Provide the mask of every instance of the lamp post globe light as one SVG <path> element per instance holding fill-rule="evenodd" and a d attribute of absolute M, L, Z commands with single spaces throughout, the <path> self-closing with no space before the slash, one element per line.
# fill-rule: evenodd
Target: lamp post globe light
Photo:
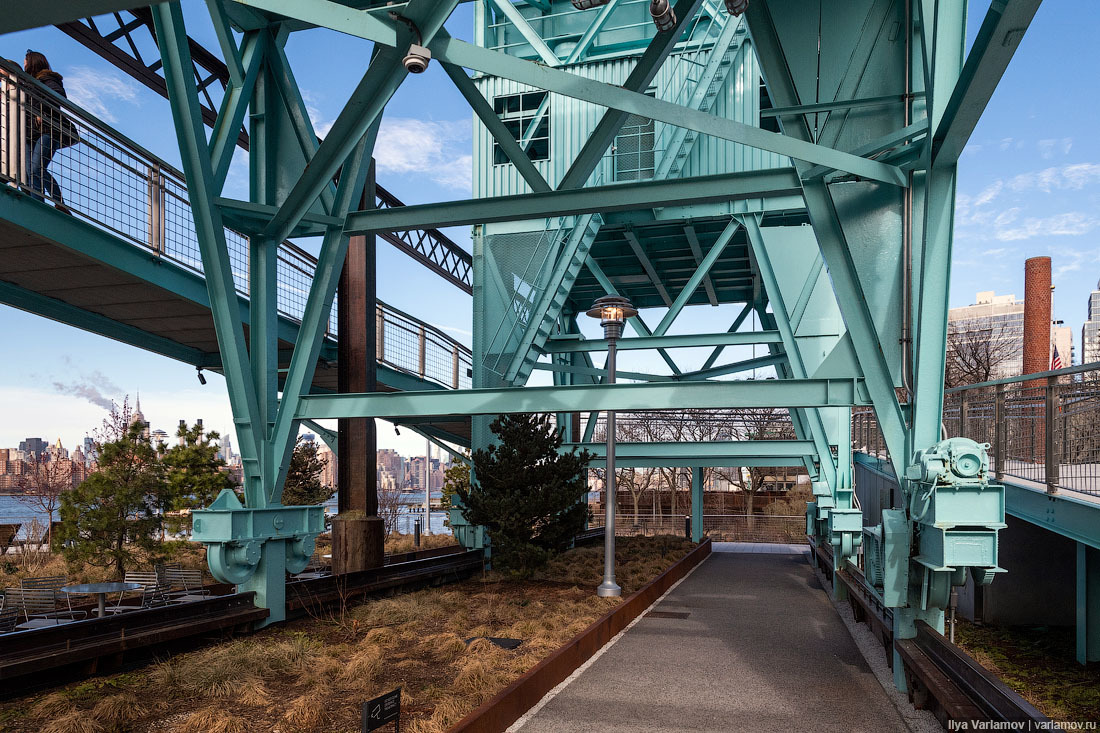
<path fill-rule="evenodd" d="M 608 410 L 607 414 L 606 443 L 605 517 L 604 560 L 604 580 L 597 589 L 598 597 L 617 597 L 621 595 L 621 588 L 615 581 L 614 565 L 615 551 L 615 510 L 617 499 L 615 476 L 615 412 Z M 615 384 L 616 342 L 622 335 L 625 320 L 636 315 L 637 311 L 626 298 L 618 296 L 606 296 L 596 300 L 592 308 L 586 312 L 588 316 L 600 319 L 608 345 L 607 371 L 609 384 Z"/>

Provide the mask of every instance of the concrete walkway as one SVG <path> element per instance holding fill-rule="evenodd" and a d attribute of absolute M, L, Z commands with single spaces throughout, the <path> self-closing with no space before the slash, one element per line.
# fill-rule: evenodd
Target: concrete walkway
<path fill-rule="evenodd" d="M 606 651 L 517 728 L 525 733 L 696 731 L 838 731 L 905 731 L 905 724 L 868 667 L 844 625 L 813 574 L 800 547 L 788 554 L 725 550 L 714 553 L 652 610 L 674 617 L 643 616 Z"/>

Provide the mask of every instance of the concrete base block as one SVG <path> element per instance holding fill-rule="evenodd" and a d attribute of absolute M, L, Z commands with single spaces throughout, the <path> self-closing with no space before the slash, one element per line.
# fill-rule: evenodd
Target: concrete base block
<path fill-rule="evenodd" d="M 332 522 L 333 551 L 332 556 L 332 570 L 334 574 L 344 574 L 382 566 L 384 562 L 384 523 L 381 517 L 370 517 L 350 519 L 341 519 L 338 515 Z"/>

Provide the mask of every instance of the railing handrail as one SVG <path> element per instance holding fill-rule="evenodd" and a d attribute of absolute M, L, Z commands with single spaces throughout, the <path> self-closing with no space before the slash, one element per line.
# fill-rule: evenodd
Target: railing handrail
<path fill-rule="evenodd" d="M 136 179 L 148 179 L 148 171 L 156 171 L 155 181 L 150 184 L 186 205 L 186 179 L 182 172 L 123 134 L 107 125 L 86 110 L 42 84 L 11 62 L 0 60 L 0 78 L 5 78 L 19 94 L 41 99 L 60 110 L 64 116 L 90 133 L 81 135 L 80 144 Z M 75 212 L 134 246 L 153 252 L 157 257 L 204 276 L 200 259 L 166 251 L 163 244 L 121 230 L 114 224 L 100 219 L 77 206 Z M 392 317 L 392 322 L 408 322 L 440 342 L 439 346 L 452 353 L 457 353 L 467 364 L 473 360 L 470 349 L 438 328 L 379 300 L 375 308 Z M 306 280 L 312 280 L 317 264 L 317 258 L 291 241 L 280 242 L 278 257 L 288 267 Z M 434 377 L 398 365 L 379 353 L 379 360 L 419 376 L 451 386 L 452 380 Z M 295 322 L 300 322 L 291 301 L 289 310 L 279 303 L 280 314 Z M 249 297 L 246 282 L 235 286 L 242 297 Z M 157 213 L 162 232 L 165 214 L 162 210 Z M 231 228 L 226 229 L 245 240 L 247 236 Z M 20 95 L 16 104 L 24 107 L 26 103 Z M 132 161 L 120 160 L 119 156 L 130 156 Z M 22 177 L 16 176 L 15 183 L 22 183 Z M 135 165 L 145 168 L 146 172 L 136 169 Z M 118 151 L 117 155 L 103 146 Z M 294 286 L 291 280 L 286 286 Z M 102 140 L 102 146 L 95 143 Z"/>
<path fill-rule="evenodd" d="M 1057 370 L 1052 370 L 994 380 L 955 387 L 943 390 L 945 395 L 982 388 L 992 387 L 1003 385 L 1077 374 L 1092 371 L 1100 371 L 1100 362 L 1093 362 Z"/>

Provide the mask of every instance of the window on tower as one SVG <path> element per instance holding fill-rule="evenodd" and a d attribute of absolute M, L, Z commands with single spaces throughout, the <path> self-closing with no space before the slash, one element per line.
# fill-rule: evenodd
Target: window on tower
<path fill-rule="evenodd" d="M 494 97 L 494 111 L 501 118 L 509 132 L 526 150 L 530 159 L 534 161 L 548 160 L 550 151 L 550 122 L 548 93 L 544 91 L 507 95 Z M 495 141 L 493 147 L 494 165 L 504 165 L 511 161 Z"/>

